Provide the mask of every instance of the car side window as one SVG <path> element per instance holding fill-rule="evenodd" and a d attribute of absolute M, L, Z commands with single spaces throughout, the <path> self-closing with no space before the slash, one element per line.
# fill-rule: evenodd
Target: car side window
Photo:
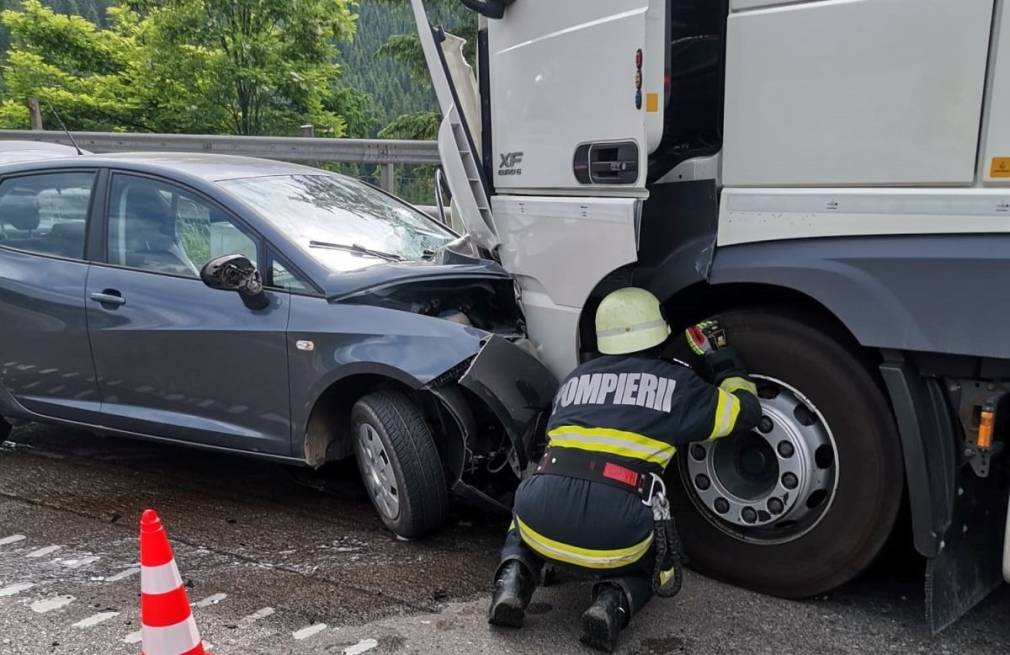
<path fill-rule="evenodd" d="M 84 259 L 86 222 L 96 172 L 58 172 L 6 178 L 0 185 L 0 245 L 36 253 L 76 259 Z"/>
<path fill-rule="evenodd" d="M 271 266 L 271 285 L 276 288 L 286 289 L 291 291 L 302 292 L 310 291 L 311 287 L 290 271 L 280 262 L 274 259 Z"/>
<path fill-rule="evenodd" d="M 211 259 L 230 254 L 241 254 L 257 265 L 257 242 L 246 234 L 218 207 L 179 187 L 153 179 L 116 173 L 113 178 L 108 211 L 108 251 L 109 263 L 122 266 L 191 277 L 199 277 L 199 271 Z"/>

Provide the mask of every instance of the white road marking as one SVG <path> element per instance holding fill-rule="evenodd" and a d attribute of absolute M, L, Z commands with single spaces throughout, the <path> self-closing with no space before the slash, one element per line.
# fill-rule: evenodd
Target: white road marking
<path fill-rule="evenodd" d="M 44 547 L 31 552 L 26 555 L 27 558 L 40 558 L 55 552 L 61 549 L 63 547 L 60 545 L 53 545 Z"/>
<path fill-rule="evenodd" d="M 359 655 L 377 647 L 378 643 L 376 639 L 364 639 L 353 645 L 344 649 L 343 655 Z"/>
<path fill-rule="evenodd" d="M 106 612 L 101 612 L 93 615 L 74 624 L 72 627 L 77 628 L 87 628 L 92 627 L 117 616 L 121 613 L 117 611 L 108 611 Z"/>
<path fill-rule="evenodd" d="M 295 640 L 303 640 L 312 636 L 326 629 L 328 624 L 322 623 L 316 623 L 318 624 L 311 625 L 291 633 Z"/>
<path fill-rule="evenodd" d="M 70 560 L 64 560 L 60 563 L 65 567 L 75 569 L 87 566 L 99 560 L 100 556 L 90 556 L 78 560 L 74 559 Z"/>
<path fill-rule="evenodd" d="M 106 578 L 105 582 L 115 582 L 132 576 L 140 573 L 140 567 L 132 567 Z"/>
<path fill-rule="evenodd" d="M 0 589 L 0 597 L 12 596 L 35 586 L 34 583 L 16 583 Z"/>
<path fill-rule="evenodd" d="M 240 623 L 247 625 L 259 620 L 273 615 L 275 612 L 274 608 L 270 607 L 264 607 L 249 615 L 248 615 L 241 619 Z"/>
<path fill-rule="evenodd" d="M 217 604 L 227 598 L 227 594 L 223 593 L 219 593 L 207 597 L 193 604 L 193 607 L 202 608 Z"/>
<path fill-rule="evenodd" d="M 4 538 L 0 538 L 0 546 L 8 545 L 14 543 L 24 540 L 26 538 L 24 535 L 16 534 Z"/>
<path fill-rule="evenodd" d="M 37 601 L 30 605 L 31 609 L 38 613 L 46 613 L 67 606 L 75 600 L 74 596 L 62 595 L 53 598 Z"/>
<path fill-rule="evenodd" d="M 130 633 L 123 639 L 124 643 L 130 644 L 139 643 L 142 639 L 142 631 L 139 630 L 134 632 Z"/>

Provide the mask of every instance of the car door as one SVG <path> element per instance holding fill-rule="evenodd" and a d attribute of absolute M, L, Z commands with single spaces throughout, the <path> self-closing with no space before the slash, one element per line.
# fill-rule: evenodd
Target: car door
<path fill-rule="evenodd" d="M 287 292 L 268 290 L 269 305 L 260 311 L 247 308 L 237 293 L 208 288 L 199 278 L 200 267 L 213 258 L 229 254 L 243 254 L 255 264 L 266 250 L 249 228 L 210 199 L 166 180 L 114 171 L 111 176 L 105 218 L 106 261 L 94 264 L 87 286 L 88 318 L 105 424 L 117 429 L 208 445 L 279 455 L 290 455 L 288 376 L 285 336 L 290 306 Z"/>
<path fill-rule="evenodd" d="M 95 379 L 87 331 L 84 295 L 89 266 L 84 259 L 88 215 L 98 174 L 94 169 L 9 174 L 0 181 L 0 367 L 0 382 L 9 405 L 11 395 L 23 407 L 42 415 L 78 421 L 93 422 L 99 418 L 100 400 Z"/>

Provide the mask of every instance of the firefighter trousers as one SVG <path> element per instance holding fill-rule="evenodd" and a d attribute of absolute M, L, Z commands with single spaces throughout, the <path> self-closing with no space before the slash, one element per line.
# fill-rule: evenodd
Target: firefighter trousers
<path fill-rule="evenodd" d="M 637 495 L 604 484 L 556 475 L 538 475 L 525 480 L 517 490 L 513 524 L 508 533 L 501 554 L 501 565 L 517 559 L 539 580 L 545 562 L 593 576 L 596 580 L 593 593 L 602 585 L 615 584 L 625 592 L 630 608 L 629 618 L 642 609 L 653 596 L 652 583 L 655 559 L 652 539 L 654 528 L 651 509 L 643 504 Z M 590 559 L 593 553 L 618 554 L 630 561 L 620 566 L 605 566 Z M 582 567 L 577 558 L 587 558 Z"/>

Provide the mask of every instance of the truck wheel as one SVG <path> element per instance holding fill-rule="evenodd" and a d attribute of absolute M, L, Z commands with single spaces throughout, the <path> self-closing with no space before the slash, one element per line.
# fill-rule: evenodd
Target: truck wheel
<path fill-rule="evenodd" d="M 695 444 L 681 450 L 667 475 L 673 507 L 685 548 L 694 566 L 706 574 L 766 593 L 787 597 L 807 597 L 838 587 L 867 568 L 882 549 L 894 525 L 903 493 L 903 472 L 899 442 L 887 400 L 864 364 L 812 320 L 772 310 L 738 310 L 719 316 L 731 344 L 737 348 L 757 384 L 764 412 L 760 427 L 752 432 L 739 433 L 713 443 Z"/>
<path fill-rule="evenodd" d="M 351 413 L 354 448 L 359 469 L 371 500 L 384 524 L 395 534 L 404 538 L 417 538 L 440 528 L 446 523 L 448 511 L 448 492 L 441 461 L 429 429 L 418 407 L 406 394 L 395 391 L 379 391 L 364 396 L 354 406 Z"/>

